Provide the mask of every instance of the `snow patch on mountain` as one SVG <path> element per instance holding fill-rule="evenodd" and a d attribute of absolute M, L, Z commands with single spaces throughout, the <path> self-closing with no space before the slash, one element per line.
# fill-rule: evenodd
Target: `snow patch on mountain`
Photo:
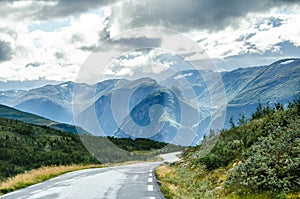
<path fill-rule="evenodd" d="M 64 88 L 69 86 L 67 85 L 69 84 L 61 84 L 63 85 L 59 85 Z"/>
<path fill-rule="evenodd" d="M 193 75 L 193 73 L 189 73 L 185 74 L 179 75 L 173 78 L 176 80 L 181 79 L 185 77 L 189 77 Z"/>
<path fill-rule="evenodd" d="M 287 60 L 283 61 L 279 64 L 284 65 L 289 64 L 295 61 L 293 60 Z"/>

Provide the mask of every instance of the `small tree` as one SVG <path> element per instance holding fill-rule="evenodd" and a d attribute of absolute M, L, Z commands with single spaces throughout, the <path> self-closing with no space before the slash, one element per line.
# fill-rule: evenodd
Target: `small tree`
<path fill-rule="evenodd" d="M 279 111 L 284 110 L 283 106 L 279 101 L 278 103 L 274 103 L 274 104 L 276 111 Z"/>
<path fill-rule="evenodd" d="M 252 119 L 258 119 L 263 117 L 263 110 L 262 105 L 260 101 L 259 99 L 258 104 L 256 110 L 257 111 L 252 114 Z"/>
<path fill-rule="evenodd" d="M 247 123 L 247 119 L 244 113 L 241 113 L 239 119 L 238 120 L 238 124 L 241 125 L 246 124 Z"/>
<path fill-rule="evenodd" d="M 231 126 L 231 128 L 235 128 L 236 127 L 235 123 L 233 119 L 233 116 L 231 116 L 229 120 L 229 122 Z"/>

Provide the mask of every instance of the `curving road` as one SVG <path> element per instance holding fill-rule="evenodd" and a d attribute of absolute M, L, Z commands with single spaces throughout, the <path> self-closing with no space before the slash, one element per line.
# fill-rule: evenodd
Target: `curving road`
<path fill-rule="evenodd" d="M 94 169 L 89 169 L 77 171 L 65 174 L 49 180 L 2 196 L 0 199 L 76 199 L 108 199 L 112 198 L 129 199 L 159 199 L 164 198 L 156 181 L 153 169 L 163 162 L 144 162 L 146 163 L 141 163 L 104 168 Z M 161 155 L 164 159 L 165 162 L 173 162 L 178 160 L 176 153 L 167 154 Z"/>

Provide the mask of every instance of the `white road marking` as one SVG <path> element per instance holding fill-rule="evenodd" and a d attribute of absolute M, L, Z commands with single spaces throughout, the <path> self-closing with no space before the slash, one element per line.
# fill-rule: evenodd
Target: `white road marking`
<path fill-rule="evenodd" d="M 153 185 L 148 185 L 148 191 L 153 191 Z"/>
<path fill-rule="evenodd" d="M 153 182 L 152 178 L 148 178 L 148 182 Z"/>
<path fill-rule="evenodd" d="M 37 184 L 32 185 L 29 187 L 33 188 L 31 187 L 35 187 L 41 184 L 39 183 Z"/>
<path fill-rule="evenodd" d="M 148 199 L 155 199 L 155 197 L 151 197 Z"/>
<path fill-rule="evenodd" d="M 152 173 L 149 173 L 149 177 L 152 177 Z"/>
<path fill-rule="evenodd" d="M 154 171 L 152 170 L 151 168 L 150 172 Z"/>

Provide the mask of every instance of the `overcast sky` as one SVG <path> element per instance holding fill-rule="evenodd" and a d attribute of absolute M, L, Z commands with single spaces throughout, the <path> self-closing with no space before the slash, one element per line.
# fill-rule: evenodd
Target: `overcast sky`
<path fill-rule="evenodd" d="M 300 57 L 300 1 L 294 0 L 253 0 L 249 1 L 237 0 L 187 0 L 183 1 L 175 0 L 88 0 L 84 1 L 78 0 L 38 1 L 10 1 L 0 1 L 0 81 L 22 81 L 45 80 L 64 81 L 75 80 L 80 68 L 87 58 L 102 41 L 109 40 L 113 44 L 133 47 L 142 45 L 160 48 L 163 44 L 159 34 L 154 38 L 142 37 L 122 38 L 114 39 L 121 33 L 135 28 L 150 27 L 159 27 L 171 29 L 182 33 L 200 46 L 214 62 L 220 70 L 231 70 L 238 67 L 246 67 L 258 65 L 269 64 L 278 59 L 289 57 Z M 112 65 L 123 64 L 123 68 L 106 71 L 108 75 L 116 75 L 133 74 L 133 68 L 137 65 L 150 60 L 160 62 L 164 70 L 175 62 L 169 59 L 173 56 L 167 56 L 162 52 L 147 51 L 146 53 L 136 52 L 123 55 Z M 187 53 L 186 58 L 193 57 L 193 53 Z"/>

